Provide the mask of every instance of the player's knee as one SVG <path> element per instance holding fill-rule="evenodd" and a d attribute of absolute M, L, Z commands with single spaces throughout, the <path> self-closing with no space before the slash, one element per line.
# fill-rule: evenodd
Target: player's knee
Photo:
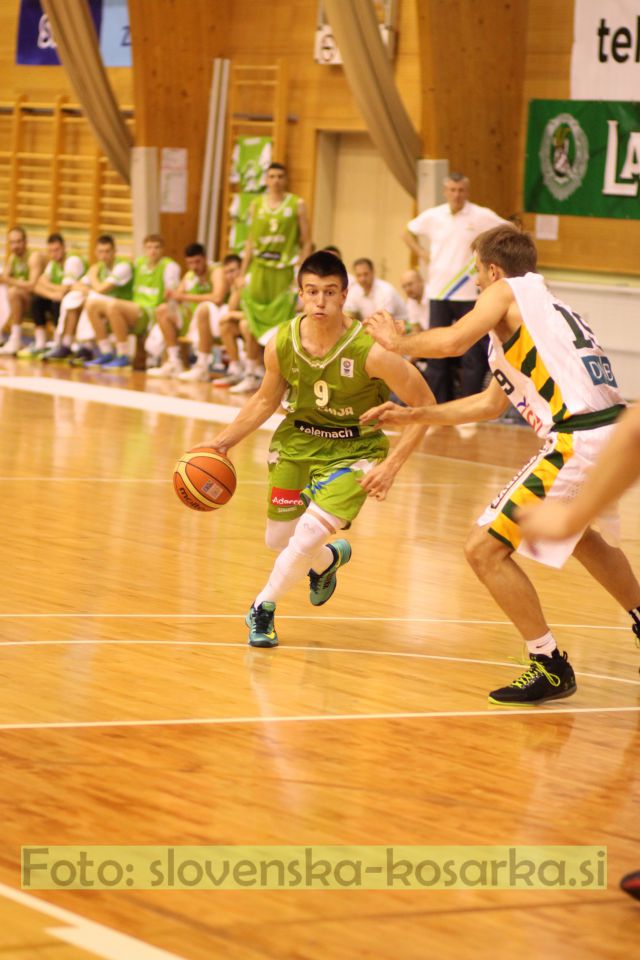
<path fill-rule="evenodd" d="M 481 578 L 490 570 L 497 558 L 495 546 L 499 543 L 488 533 L 488 528 L 476 526 L 469 532 L 464 548 L 465 558 L 476 574 Z"/>
<path fill-rule="evenodd" d="M 287 546 L 296 526 L 297 521 L 280 521 L 268 520 L 265 533 L 265 542 L 268 549 L 279 553 Z"/>
<path fill-rule="evenodd" d="M 8 287 L 7 292 L 8 300 L 12 305 L 17 303 L 22 304 L 25 298 L 22 291 L 12 287 Z"/>
<path fill-rule="evenodd" d="M 341 521 L 314 505 L 312 509 L 307 511 L 299 518 L 293 535 L 291 539 L 290 544 L 299 554 L 310 558 L 314 557 L 323 544 L 343 525 Z"/>

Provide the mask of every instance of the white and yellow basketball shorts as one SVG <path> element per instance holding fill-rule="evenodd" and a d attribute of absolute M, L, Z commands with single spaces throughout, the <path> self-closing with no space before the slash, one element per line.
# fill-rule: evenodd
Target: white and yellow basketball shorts
<path fill-rule="evenodd" d="M 538 540 L 532 549 L 523 539 L 514 514 L 517 508 L 544 498 L 574 499 L 610 436 L 615 424 L 610 425 L 570 433 L 552 432 L 541 449 L 512 480 L 476 521 L 479 526 L 488 526 L 488 533 L 519 554 L 554 568 L 561 568 L 573 552 L 584 531 L 561 541 Z M 619 538 L 619 518 L 617 504 L 613 505 L 593 522 L 608 540 L 615 544 Z"/>

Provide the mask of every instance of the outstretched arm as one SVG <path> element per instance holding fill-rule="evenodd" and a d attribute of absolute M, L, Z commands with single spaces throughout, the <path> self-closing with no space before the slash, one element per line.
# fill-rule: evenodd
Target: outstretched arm
<path fill-rule="evenodd" d="M 393 318 L 385 311 L 379 311 L 365 322 L 365 327 L 374 339 L 388 350 L 408 357 L 437 358 L 461 356 L 472 346 L 504 319 L 510 306 L 514 301 L 514 295 L 509 284 L 501 280 L 486 288 L 480 296 L 472 310 L 450 327 L 433 328 L 418 333 L 405 335 L 400 334 L 393 323 Z"/>
<path fill-rule="evenodd" d="M 523 509 L 519 512 L 518 523 L 526 539 L 564 539 L 582 530 L 600 513 L 627 490 L 640 476 L 640 404 L 624 414 L 579 493 L 572 501 L 566 502 L 547 500 Z"/>
<path fill-rule="evenodd" d="M 382 424 L 400 426 L 419 423 L 429 425 L 455 425 L 494 419 L 500 416 L 509 405 L 509 400 L 496 381 L 492 379 L 488 387 L 480 393 L 446 403 L 405 408 L 391 402 L 370 409 L 360 419 L 362 423 L 370 423 L 376 421 Z"/>
<path fill-rule="evenodd" d="M 209 444 L 225 455 L 228 450 L 257 429 L 279 408 L 286 386 L 285 382 L 280 372 L 275 345 L 275 337 L 266 345 L 264 359 L 266 373 L 258 392 L 248 400 L 233 422 L 222 430 Z"/>

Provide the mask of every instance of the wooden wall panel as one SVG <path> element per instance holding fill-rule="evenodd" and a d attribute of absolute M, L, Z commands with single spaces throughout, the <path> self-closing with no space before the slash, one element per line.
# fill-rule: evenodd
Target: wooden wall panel
<path fill-rule="evenodd" d="M 136 145 L 188 149 L 188 187 L 187 212 L 183 214 L 161 214 L 160 229 L 165 238 L 168 252 L 182 262 L 183 247 L 196 238 L 199 199 L 213 58 L 226 55 L 225 44 L 229 29 L 230 0 L 191 0 L 187 12 L 181 0 L 132 0 L 129 5 L 132 42 L 134 102 L 136 114 Z"/>
<path fill-rule="evenodd" d="M 640 225 L 637 221 L 561 216 L 558 241 L 538 241 L 541 266 L 557 268 L 640 275 L 640 265 L 637 254 Z M 530 99 L 564 99 L 570 96 L 570 61 L 573 36 L 573 4 L 560 4 L 555 0 L 530 0 L 527 34 L 526 63 L 521 141 L 519 155 L 519 179 L 523 180 L 526 127 L 526 106 Z M 524 217 L 526 227 L 533 229 L 534 215 Z"/>
<path fill-rule="evenodd" d="M 521 122 L 527 0 L 485 0 L 481 4 L 465 0 L 418 0 L 419 33 L 422 69 L 422 131 L 425 157 L 449 159 L 451 169 L 464 171 L 471 179 L 473 200 L 508 215 L 518 209 L 519 179 L 517 164 Z"/>

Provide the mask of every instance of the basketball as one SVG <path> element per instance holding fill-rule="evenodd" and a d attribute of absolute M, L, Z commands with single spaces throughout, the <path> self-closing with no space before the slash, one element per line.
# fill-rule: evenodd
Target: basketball
<path fill-rule="evenodd" d="M 174 468 L 173 481 L 175 491 L 182 503 L 193 510 L 208 512 L 218 509 L 229 501 L 235 492 L 237 480 L 235 470 L 230 460 L 211 447 L 201 444 L 184 453 Z"/>

